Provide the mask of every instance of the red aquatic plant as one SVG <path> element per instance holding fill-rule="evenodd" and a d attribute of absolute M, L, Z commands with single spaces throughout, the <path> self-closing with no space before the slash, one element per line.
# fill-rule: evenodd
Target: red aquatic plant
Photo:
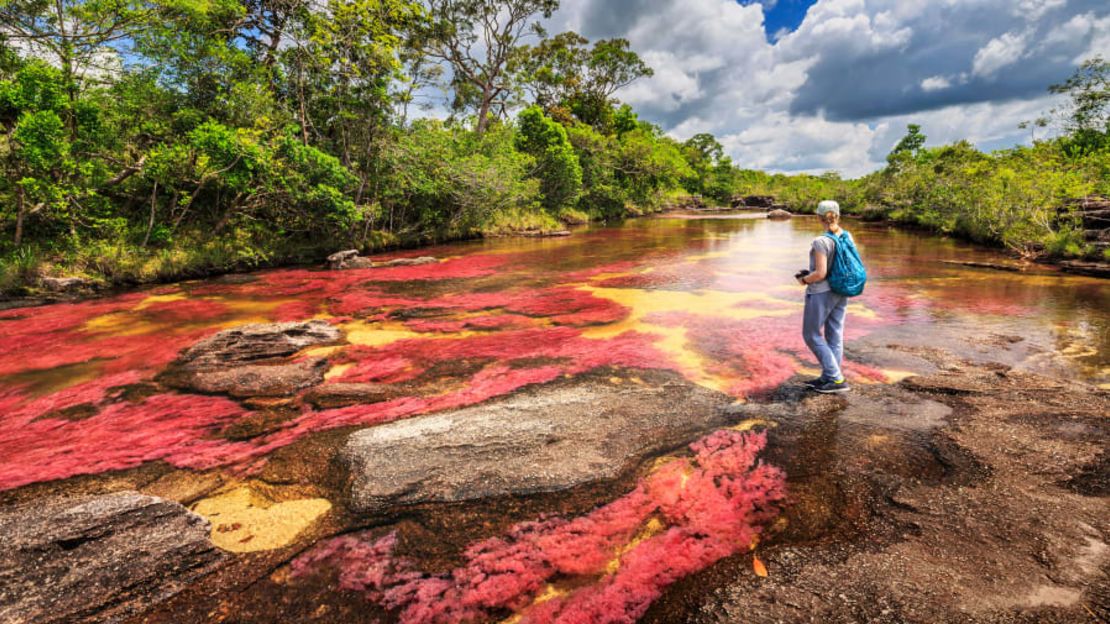
<path fill-rule="evenodd" d="M 402 623 L 442 624 L 490 620 L 511 611 L 520 614 L 522 622 L 582 624 L 593 622 L 635 622 L 668 585 L 723 558 L 748 549 L 764 524 L 777 515 L 784 492 L 784 476 L 779 469 L 756 462 L 755 458 L 766 442 L 765 434 L 720 430 L 690 445 L 695 457 L 672 461 L 641 481 L 632 491 L 586 515 L 572 519 L 554 518 L 517 524 L 504 535 L 477 542 L 464 551 L 464 564 L 444 574 L 423 574 L 415 562 L 395 555 L 396 534 L 373 540 L 350 536 L 333 539 L 297 559 L 292 565 L 296 577 L 325 566 L 337 567 L 341 588 L 361 592 L 371 600 L 398 611 Z M 536 600 L 548 584 L 564 582 L 579 587 L 548 600 Z"/>
<path fill-rule="evenodd" d="M 134 402 L 122 399 L 100 406 L 95 414 L 77 422 L 71 422 L 62 418 L 31 418 L 27 410 L 8 411 L 4 421 L 12 420 L 20 426 L 6 426 L 0 441 L 0 489 L 8 489 L 29 483 L 134 467 L 148 461 L 163 460 L 182 467 L 207 467 L 209 458 L 226 453 L 227 442 L 213 436 L 224 426 L 242 417 L 245 411 L 232 401 L 218 397 L 160 394 Z M 122 373 L 103 378 L 98 385 L 117 384 L 134 381 L 134 374 Z M 13 396 L 0 394 L 0 411 L 11 406 Z"/>

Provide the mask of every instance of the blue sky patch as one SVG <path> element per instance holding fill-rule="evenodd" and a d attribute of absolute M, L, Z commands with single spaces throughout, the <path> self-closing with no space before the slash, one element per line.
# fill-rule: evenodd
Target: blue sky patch
<path fill-rule="evenodd" d="M 816 0 L 736 0 L 741 4 L 747 5 L 754 4 L 762 4 L 765 16 L 764 27 L 768 39 L 773 42 L 783 35 L 792 32 L 798 28 L 804 19 L 809 7 L 816 3 Z"/>

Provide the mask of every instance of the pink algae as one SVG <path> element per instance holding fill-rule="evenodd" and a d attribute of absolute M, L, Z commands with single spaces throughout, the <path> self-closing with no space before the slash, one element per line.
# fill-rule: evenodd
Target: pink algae
<path fill-rule="evenodd" d="M 553 518 L 516 524 L 505 535 L 473 543 L 464 552 L 465 564 L 444 574 L 423 573 L 416 562 L 395 555 L 396 533 L 372 541 L 353 536 L 338 537 L 297 558 L 292 564 L 295 578 L 321 568 L 337 568 L 341 588 L 363 593 L 370 600 L 398 612 L 401 623 L 441 624 L 485 621 L 516 612 L 523 623 L 635 622 L 670 584 L 729 556 L 748 549 L 765 524 L 777 515 L 784 494 L 784 475 L 779 469 L 757 462 L 755 458 L 766 442 L 765 434 L 720 430 L 690 445 L 694 457 L 672 461 L 642 480 L 631 492 L 578 519 Z M 576 587 L 544 600 L 537 600 L 549 585 Z"/>

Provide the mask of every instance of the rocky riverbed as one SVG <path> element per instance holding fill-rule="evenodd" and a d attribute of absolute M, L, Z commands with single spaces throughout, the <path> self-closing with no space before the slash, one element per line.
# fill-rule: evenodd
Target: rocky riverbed
<path fill-rule="evenodd" d="M 846 371 L 855 389 L 847 396 L 819 397 L 802 390 L 814 364 L 798 334 L 800 295 L 788 278 L 811 235 L 804 221 L 715 217 L 654 220 L 542 241 L 499 241 L 486 248 L 441 247 L 425 260 L 333 270 L 284 270 L 174 285 L 77 303 L 0 311 L 0 622 L 363 621 L 367 622 L 786 621 L 968 622 L 1083 621 L 1106 616 L 1106 283 L 1090 278 L 993 270 L 997 255 L 890 232 L 856 229 L 875 280 L 849 307 Z"/>
<path fill-rule="evenodd" d="M 750 553 L 746 548 L 666 587 L 642 617 L 647 622 L 815 621 L 938 622 L 1086 622 L 1110 616 L 1107 437 L 1110 393 L 1081 383 L 1014 371 L 1005 365 L 964 361 L 936 349 L 883 346 L 931 362 L 936 371 L 897 383 L 859 386 L 850 395 L 813 396 L 792 380 L 763 400 L 739 404 L 667 372 L 627 369 L 597 370 L 455 412 L 411 418 L 396 425 L 335 431 L 297 444 L 261 473 L 247 478 L 215 473 L 183 473 L 155 466 L 9 494 L 0 516 L 5 554 L 0 563 L 0 615 L 6 621 L 393 621 L 398 612 L 337 585 L 336 569 L 323 564 L 292 576 L 290 566 L 323 537 L 346 534 L 398 535 L 399 550 L 428 574 L 459 565 L 468 546 L 538 516 L 580 517 L 631 490 L 665 458 L 685 456 L 684 444 L 717 429 L 765 430 L 769 443 L 761 459 L 786 471 L 788 494 L 781 514 Z M 286 530 L 309 517 L 278 549 L 228 549 L 227 533 L 265 540 L 267 531 Z M 327 507 L 282 510 L 283 505 L 321 500 Z M 753 572 L 753 556 L 766 566 L 766 577 Z M 207 519 L 182 507 L 173 498 L 207 514 Z M 244 492 L 239 516 L 231 499 Z"/>

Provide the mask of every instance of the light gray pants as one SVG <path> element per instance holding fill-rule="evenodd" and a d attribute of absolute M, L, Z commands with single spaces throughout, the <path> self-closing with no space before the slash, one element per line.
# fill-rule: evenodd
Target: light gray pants
<path fill-rule="evenodd" d="M 837 381 L 842 379 L 841 365 L 843 358 L 843 332 L 848 298 L 830 291 L 806 295 L 803 319 L 803 336 L 807 345 L 817 358 L 822 368 L 822 378 Z"/>

